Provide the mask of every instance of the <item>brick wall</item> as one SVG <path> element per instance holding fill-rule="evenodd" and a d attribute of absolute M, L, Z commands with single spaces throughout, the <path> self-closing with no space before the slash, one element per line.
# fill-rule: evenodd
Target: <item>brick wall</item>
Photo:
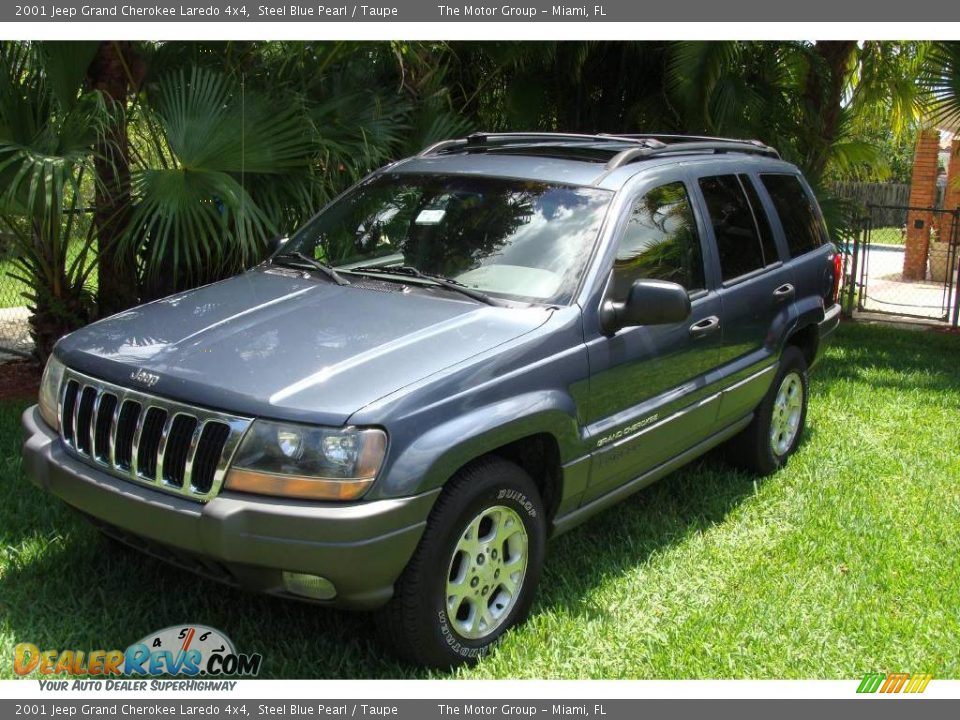
<path fill-rule="evenodd" d="M 939 130 L 922 130 L 919 134 L 915 153 L 909 205 L 913 207 L 932 207 L 936 200 L 936 183 L 938 164 L 939 140 Z M 926 267 L 931 225 L 933 220 L 932 213 L 912 211 L 908 213 L 907 226 L 906 248 L 903 271 L 903 278 L 909 280 L 920 280 L 926 278 Z"/>
<path fill-rule="evenodd" d="M 956 210 L 960 205 L 960 136 L 955 136 L 952 142 L 948 167 L 947 182 L 944 194 L 943 210 Z M 955 220 L 950 216 L 944 216 L 942 232 L 942 240 L 948 240 L 955 239 L 960 240 L 960 228 L 954 228 Z M 952 234 L 956 231 L 957 235 Z"/>

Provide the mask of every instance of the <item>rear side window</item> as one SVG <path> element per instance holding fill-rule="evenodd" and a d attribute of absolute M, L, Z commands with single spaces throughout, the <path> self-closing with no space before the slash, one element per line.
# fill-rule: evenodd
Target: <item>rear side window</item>
<path fill-rule="evenodd" d="M 819 213 L 803 187 L 798 177 L 784 174 L 763 174 L 760 179 L 770 196 L 782 225 L 791 257 L 795 257 L 821 246 L 825 241 L 824 230 Z"/>
<path fill-rule="evenodd" d="M 762 268 L 778 260 L 767 219 L 756 197 L 756 191 L 750 184 L 749 178 L 732 175 L 724 175 L 700 178 L 699 184 L 705 200 L 716 240 L 723 281 L 730 280 Z M 754 196 L 755 209 L 748 198 L 748 191 Z"/>
<path fill-rule="evenodd" d="M 631 206 L 628 222 L 619 243 L 614 266 L 613 295 L 617 300 L 625 299 L 631 285 L 638 279 L 658 279 L 678 283 L 692 293 L 705 288 L 703 263 L 700 242 L 687 190 L 682 182 L 674 182 L 650 190 Z"/>

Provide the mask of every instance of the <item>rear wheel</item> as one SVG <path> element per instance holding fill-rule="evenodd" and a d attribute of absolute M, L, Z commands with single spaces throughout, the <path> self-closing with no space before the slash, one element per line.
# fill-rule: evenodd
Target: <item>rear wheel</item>
<path fill-rule="evenodd" d="M 394 597 L 377 618 L 382 636 L 395 655 L 418 664 L 441 668 L 474 661 L 489 650 L 509 628 L 523 620 L 529 611 L 543 564 L 546 520 L 537 488 L 527 473 L 513 463 L 497 458 L 486 458 L 462 470 L 445 488 L 432 512 L 420 544 L 396 586 Z"/>
<path fill-rule="evenodd" d="M 798 447 L 803 431 L 807 411 L 808 381 L 807 364 L 802 352 L 794 346 L 788 346 L 783 352 L 778 372 L 767 394 L 755 411 L 754 417 L 750 424 L 728 444 L 727 457 L 734 464 L 761 475 L 766 475 L 774 472 L 783 466 Z"/>

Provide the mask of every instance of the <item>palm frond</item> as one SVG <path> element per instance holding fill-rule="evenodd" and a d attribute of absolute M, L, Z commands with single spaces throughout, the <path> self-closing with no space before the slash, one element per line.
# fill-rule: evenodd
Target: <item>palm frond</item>
<path fill-rule="evenodd" d="M 130 220 L 130 228 L 123 241 L 136 243 L 151 273 L 172 272 L 175 277 L 208 270 L 212 260 L 214 271 L 222 270 L 225 263 L 231 270 L 256 258 L 265 239 L 273 230 L 269 219 L 239 183 L 230 174 L 215 170 L 173 169 L 142 169 L 132 175 L 133 192 L 138 199 Z"/>
<path fill-rule="evenodd" d="M 930 120 L 935 124 L 955 129 L 960 128 L 960 42 L 935 42 L 927 53 L 924 70 L 920 79 L 920 84 L 929 95 L 928 111 Z"/>

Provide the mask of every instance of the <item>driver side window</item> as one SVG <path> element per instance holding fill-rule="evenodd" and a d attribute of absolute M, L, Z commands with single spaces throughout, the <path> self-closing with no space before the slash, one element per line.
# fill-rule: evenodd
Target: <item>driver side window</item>
<path fill-rule="evenodd" d="M 650 190 L 633 203 L 627 225 L 620 239 L 614 265 L 612 294 L 614 300 L 623 301 L 633 283 L 639 279 L 658 279 L 678 283 L 692 293 L 705 289 L 704 271 L 701 246 L 687 190 L 682 182 L 673 182 Z"/>

